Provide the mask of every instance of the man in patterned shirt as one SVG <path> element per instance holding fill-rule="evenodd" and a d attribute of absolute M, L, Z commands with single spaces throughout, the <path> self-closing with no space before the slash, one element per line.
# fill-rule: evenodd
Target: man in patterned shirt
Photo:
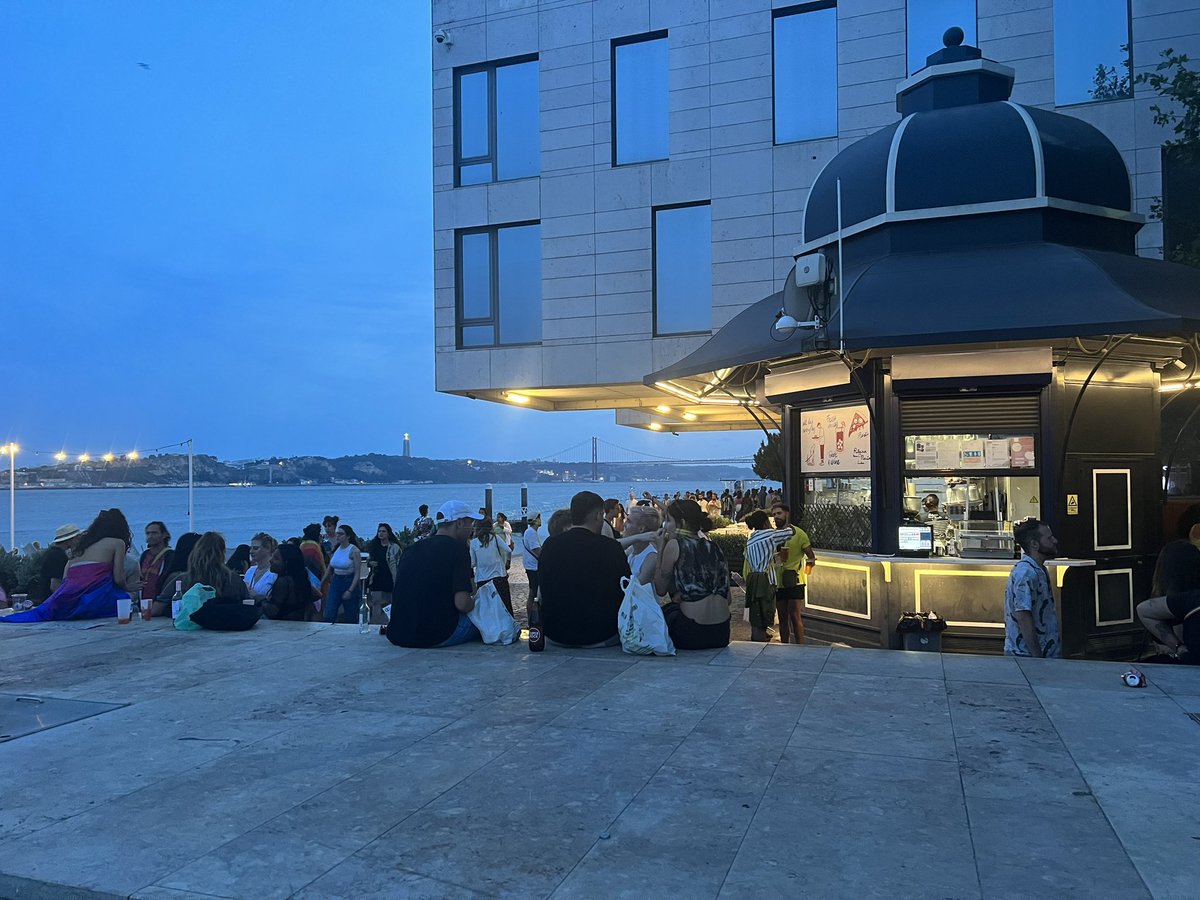
<path fill-rule="evenodd" d="M 1061 657 L 1060 633 L 1054 599 L 1045 562 L 1056 557 L 1058 544 L 1049 526 L 1032 517 L 1017 523 L 1012 534 L 1024 553 L 1010 573 L 1005 592 L 1005 642 L 1004 651 L 1006 655 L 1054 658 Z"/>

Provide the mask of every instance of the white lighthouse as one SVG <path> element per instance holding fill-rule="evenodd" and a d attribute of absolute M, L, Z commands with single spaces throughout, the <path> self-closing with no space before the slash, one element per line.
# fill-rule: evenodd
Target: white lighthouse
<path fill-rule="evenodd" d="M 403 447 L 402 456 L 405 458 L 411 458 L 410 434 L 406 432 L 403 437 Z"/>

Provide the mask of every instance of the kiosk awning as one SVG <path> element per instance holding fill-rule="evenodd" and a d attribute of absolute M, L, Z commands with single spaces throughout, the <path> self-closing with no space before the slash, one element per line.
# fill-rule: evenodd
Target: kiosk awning
<path fill-rule="evenodd" d="M 1200 332 L 1200 269 L 1131 255 L 1045 243 L 1030 243 L 963 250 L 887 255 L 846 271 L 844 339 L 848 350 L 977 344 L 1117 334 L 1176 334 Z M 801 330 L 784 339 L 771 330 L 783 298 L 779 291 L 743 310 L 695 352 L 644 379 L 648 386 L 751 364 L 796 357 L 817 349 L 815 333 Z M 840 313 L 836 301 L 826 332 L 830 344 L 837 346 Z"/>

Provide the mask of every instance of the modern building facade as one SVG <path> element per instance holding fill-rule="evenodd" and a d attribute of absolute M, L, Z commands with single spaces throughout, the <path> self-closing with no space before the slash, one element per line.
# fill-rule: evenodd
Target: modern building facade
<path fill-rule="evenodd" d="M 800 242 L 809 189 L 829 160 L 856 141 L 899 120 L 895 89 L 941 46 L 944 29 L 958 25 L 985 56 L 1017 71 L 1013 102 L 1065 113 L 1094 125 L 1117 146 L 1129 171 L 1135 211 L 1148 215 L 1163 189 L 1161 144 L 1170 134 L 1152 121 L 1157 97 L 1129 77 L 1153 69 L 1166 48 L 1200 57 L 1200 3 L 1190 0 L 825 0 L 799 4 L 754 0 L 434 0 L 433 19 L 436 382 L 438 390 L 543 409 L 615 409 L 622 424 L 672 431 L 757 427 L 758 411 L 717 392 L 696 403 L 696 393 L 642 381 L 701 346 L 740 311 L 780 289 Z M 1162 256 L 1163 225 L 1151 220 L 1135 237 L 1140 255 Z"/>

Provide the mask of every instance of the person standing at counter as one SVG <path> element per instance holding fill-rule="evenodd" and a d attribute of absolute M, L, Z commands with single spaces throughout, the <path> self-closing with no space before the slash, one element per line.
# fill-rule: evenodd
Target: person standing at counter
<path fill-rule="evenodd" d="M 776 594 L 780 642 L 802 644 L 804 640 L 804 628 L 801 615 L 801 601 L 805 595 L 807 577 L 817 560 L 809 537 L 805 531 L 790 523 L 790 506 L 777 501 L 771 510 L 775 528 L 788 533 L 789 537 L 780 549 L 781 558 L 780 579 Z"/>
<path fill-rule="evenodd" d="M 1053 658 L 1061 657 L 1060 631 L 1049 577 L 1045 567 L 1046 561 L 1056 557 L 1058 544 L 1049 526 L 1032 517 L 1017 523 L 1013 530 L 1014 539 L 1023 552 L 1021 559 L 1014 565 L 1007 582 L 1005 594 L 1005 655 Z"/>

